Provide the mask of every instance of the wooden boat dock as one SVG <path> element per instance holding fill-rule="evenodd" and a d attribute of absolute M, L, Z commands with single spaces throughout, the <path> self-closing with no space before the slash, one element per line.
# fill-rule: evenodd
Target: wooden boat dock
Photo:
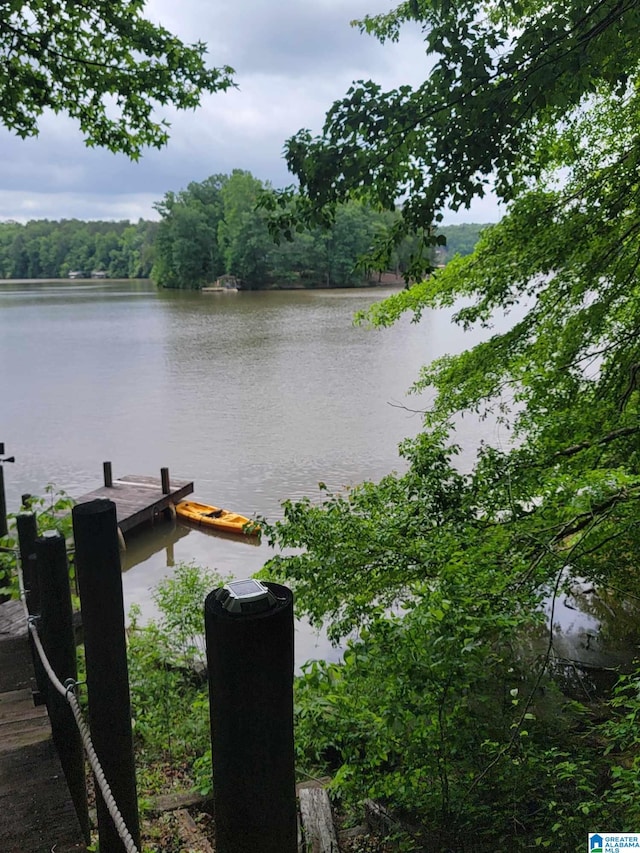
<path fill-rule="evenodd" d="M 112 500 L 116 505 L 116 515 L 119 527 L 123 534 L 146 522 L 152 522 L 165 512 L 172 512 L 175 504 L 194 491 L 193 481 L 179 480 L 170 481 L 168 468 L 161 469 L 160 479 L 144 475 L 132 474 L 113 480 L 110 462 L 104 462 L 104 485 L 97 489 L 76 499 L 76 503 L 83 503 L 101 498 Z"/>
<path fill-rule="evenodd" d="M 48 853 L 53 849 L 58 853 L 86 851 L 81 830 L 57 753 L 54 746 L 46 707 L 34 705 L 33 692 L 36 688 L 23 604 L 13 600 L 0 604 L 0 835 L 3 853 Z"/>

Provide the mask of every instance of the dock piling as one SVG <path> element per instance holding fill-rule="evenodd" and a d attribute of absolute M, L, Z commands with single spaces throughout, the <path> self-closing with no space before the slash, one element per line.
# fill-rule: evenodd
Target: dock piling
<path fill-rule="evenodd" d="M 3 466 L 0 465 L 0 538 L 6 536 L 8 532 L 6 513 L 6 504 Z"/>
<path fill-rule="evenodd" d="M 113 488 L 112 469 L 112 463 L 109 461 L 104 461 L 103 464 L 103 468 L 104 484 L 105 488 Z"/>
<path fill-rule="evenodd" d="M 162 493 L 166 495 L 171 493 L 170 480 L 169 469 L 165 467 L 166 468 L 161 468 L 161 481 Z"/>
<path fill-rule="evenodd" d="M 43 646 L 48 659 L 59 680 L 63 683 L 69 678 L 77 680 L 76 652 L 65 538 L 55 530 L 45 531 L 35 542 L 36 556 L 36 567 L 41 598 L 41 611 L 40 630 Z M 85 841 L 89 845 L 91 838 L 84 766 L 83 744 L 68 701 L 55 689 L 51 686 L 47 692 L 47 705 L 54 743 L 57 750 Z"/>
<path fill-rule="evenodd" d="M 29 614 L 40 613 L 40 598 L 38 588 L 38 581 L 35 569 L 35 544 L 37 536 L 37 523 L 35 514 L 30 511 L 18 513 L 16 520 L 20 556 L 27 607 Z"/>
<path fill-rule="evenodd" d="M 76 567 L 80 592 L 85 644 L 90 725 L 94 746 L 115 800 L 136 846 L 141 848 L 131 721 L 131 712 L 127 663 L 123 595 L 116 511 L 116 505 L 110 500 L 98 499 L 74 506 L 72 513 L 76 552 Z M 97 796 L 97 809 L 100 853 L 125 853 L 125 847 L 112 821 L 102 797 Z"/>
<path fill-rule="evenodd" d="M 297 821 L 293 727 L 293 658 L 294 638 L 293 595 L 287 587 L 267 582 L 270 603 L 258 612 L 253 604 L 247 605 L 247 612 L 225 610 L 228 594 L 225 589 L 212 591 L 205 600 L 205 630 L 208 666 L 214 787 L 216 853 L 297 853 Z"/>
<path fill-rule="evenodd" d="M 39 584 L 36 568 L 36 556 L 37 522 L 35 512 L 20 512 L 16 518 L 20 561 L 21 565 L 26 605 L 30 615 L 39 615 L 41 611 Z M 38 691 L 33 697 L 37 704 L 43 704 L 47 696 L 48 686 L 48 679 L 39 657 L 35 651 L 31 634 L 29 634 L 29 644 L 33 658 L 35 678 Z"/>
<path fill-rule="evenodd" d="M 0 537 L 6 536 L 8 532 L 6 500 L 4 482 L 4 473 L 2 463 L 11 463 L 15 462 L 15 456 L 4 458 L 0 458 Z M 0 457 L 4 456 L 5 450 L 4 442 L 0 442 Z"/>

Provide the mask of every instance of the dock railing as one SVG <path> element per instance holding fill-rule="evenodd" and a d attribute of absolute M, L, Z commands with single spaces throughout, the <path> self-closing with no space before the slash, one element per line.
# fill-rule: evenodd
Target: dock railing
<path fill-rule="evenodd" d="M 74 629 L 65 540 L 57 531 L 47 531 L 40 537 L 34 537 L 35 517 L 26 513 L 18 517 L 22 559 L 19 563 L 21 597 L 35 654 L 36 671 L 40 671 L 38 686 L 47 704 L 53 738 L 85 840 L 89 843 L 90 835 L 83 748 L 92 769 L 99 794 L 96 801 L 100 850 L 104 853 L 138 853 L 141 847 L 134 762 L 119 545 L 115 506 L 111 501 L 100 500 L 75 506 L 72 513 L 76 548 L 76 567 L 82 604 L 90 726 L 84 720 L 79 702 Z"/>

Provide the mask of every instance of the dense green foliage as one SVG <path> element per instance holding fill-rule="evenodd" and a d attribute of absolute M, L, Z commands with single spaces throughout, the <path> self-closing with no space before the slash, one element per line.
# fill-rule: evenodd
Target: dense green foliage
<path fill-rule="evenodd" d="M 186 45 L 164 28 L 143 17 L 144 0 L 87 0 L 81 3 L 65 0 L 10 0 L 4 3 L 0 24 L 0 122 L 23 138 L 38 134 L 38 120 L 46 109 L 64 113 L 77 120 L 88 145 L 98 145 L 137 158 L 142 148 L 149 145 L 159 147 L 167 141 L 169 124 L 155 115 L 156 106 L 170 104 L 179 109 L 193 109 L 198 106 L 202 92 L 224 91 L 232 85 L 230 68 L 207 68 L 204 59 L 206 48 L 204 43 Z"/>
<path fill-rule="evenodd" d="M 82 272 L 87 277 L 94 271 L 102 271 L 110 278 L 145 278 L 149 276 L 153 261 L 157 223 L 141 220 L 135 226 L 127 221 L 116 222 L 86 221 L 74 220 L 57 221 L 34 220 L 22 225 L 16 222 L 0 222 L 0 278 L 51 278 L 66 277 L 72 271 Z"/>
<path fill-rule="evenodd" d="M 275 244 L 269 233 L 266 212 L 256 204 L 267 186 L 247 172 L 236 170 L 230 176 L 215 175 L 200 183 L 192 183 L 179 193 L 169 192 L 156 207 L 162 216 L 156 243 L 156 260 L 151 277 L 163 287 L 198 288 L 224 274 L 234 275 L 250 290 L 276 285 L 303 286 L 351 286 L 364 283 L 368 277 L 367 272 L 357 266 L 358 258 L 367 251 L 376 235 L 387 229 L 390 215 L 376 212 L 358 202 L 349 202 L 338 210 L 332 227 L 296 234 L 289 243 Z M 398 254 L 394 260 L 399 265 L 403 260 Z"/>
<path fill-rule="evenodd" d="M 177 194 L 168 193 L 158 207 L 163 216 L 162 222 L 140 220 L 134 225 L 127 221 L 31 220 L 24 225 L 12 221 L 0 222 L 0 278 L 65 278 L 73 271 L 88 276 L 99 270 L 109 278 L 150 278 L 153 269 L 154 277 L 161 285 L 193 287 L 213 280 L 222 273 L 234 275 L 248 288 L 254 289 L 272 285 L 311 286 L 327 282 L 344 286 L 361 284 L 367 276 L 357 265 L 359 255 L 367 249 L 374 233 L 382 227 L 380 218 L 360 205 L 347 205 L 339 212 L 335 226 L 331 231 L 299 234 L 294 242 L 276 246 L 268 233 L 263 214 L 255 208 L 257 194 L 263 185 L 247 172 L 236 171 L 229 177 L 217 176 Z M 445 261 L 457 253 L 467 254 L 478 239 L 481 226 L 461 225 L 441 228 L 448 245 L 442 248 L 439 260 Z M 409 253 L 408 245 L 404 252 L 396 255 L 394 271 L 400 271 Z"/>
<path fill-rule="evenodd" d="M 554 158 L 569 160 L 584 155 L 574 121 L 587 114 L 597 117 L 596 104 L 611 97 L 626 110 L 633 110 L 639 47 L 633 35 L 638 30 L 640 13 L 637 3 L 614 0 L 511 4 L 499 2 L 452 4 L 438 0 L 408 0 L 389 13 L 368 17 L 354 24 L 383 42 L 399 40 L 403 24 L 417 24 L 422 30 L 432 68 L 426 80 L 413 88 L 407 84 L 386 92 L 373 81 L 359 81 L 328 111 L 322 135 L 314 137 L 304 129 L 286 143 L 286 159 L 303 192 L 285 190 L 279 201 L 286 211 L 294 193 L 301 201 L 296 214 L 306 221 L 328 221 L 336 204 L 356 194 L 391 210 L 403 196 L 402 219 L 386 244 L 380 247 L 381 259 L 407 232 L 419 234 L 428 246 L 434 241 L 433 224 L 441 222 L 447 206 L 459 211 L 495 184 L 500 198 L 510 202 L 537 180 Z M 621 135 L 619 156 L 625 147 L 631 158 L 619 157 L 620 164 L 629 175 L 634 167 L 629 138 Z M 429 266 L 429 252 L 415 252 L 412 271 L 417 276 Z M 292 218 L 284 213 L 280 224 L 290 228 Z M 559 141 L 554 130 L 570 132 Z M 626 120 L 621 114 L 616 122 L 620 128 Z M 598 148 L 590 151 L 596 163 Z"/>
<path fill-rule="evenodd" d="M 50 483 L 45 489 L 44 497 L 29 496 L 28 505 L 21 507 L 21 511 L 29 511 L 35 513 L 38 532 L 41 534 L 48 530 L 56 530 L 68 540 L 72 538 L 72 526 L 71 511 L 74 501 L 67 493 Z M 16 513 L 9 513 L 7 517 L 7 535 L 0 538 L 0 601 L 19 597 L 18 560 L 18 544 L 16 522 Z M 74 566 L 71 560 L 70 573 L 74 578 Z"/>
<path fill-rule="evenodd" d="M 158 618 L 141 625 L 139 608 L 134 607 L 130 614 L 128 655 L 135 742 L 139 764 L 144 767 L 143 777 L 158 763 L 173 762 L 177 768 L 185 768 L 206 753 L 210 745 L 207 687 L 203 672 L 205 662 L 203 612 L 203 601 L 207 594 L 224 582 L 220 577 L 190 564 L 178 564 L 172 576 L 159 583 L 152 598 L 158 609 Z"/>
<path fill-rule="evenodd" d="M 444 356 L 424 368 L 416 387 L 432 392 L 422 434 L 402 447 L 406 472 L 315 501 L 286 502 L 284 520 L 265 529 L 272 543 L 293 550 L 272 560 L 264 572 L 294 584 L 300 610 L 327 627 L 334 638 L 353 637 L 343 665 L 312 666 L 301 690 L 299 745 L 307 760 L 335 772 L 335 791 L 353 802 L 376 795 L 418 829 L 417 846 L 436 840 L 458 850 L 469 831 L 503 850 L 540 845 L 568 851 L 583 849 L 587 831 L 601 825 L 633 832 L 637 820 L 639 743 L 634 732 L 640 678 L 634 673 L 598 711 L 608 722 L 593 722 L 588 692 L 569 705 L 551 684 L 556 638 L 553 603 L 567 585 L 581 581 L 632 598 L 640 595 L 640 337 L 640 217 L 638 185 L 640 146 L 639 4 L 611 2 L 453 4 L 410 0 L 388 15 L 365 19 L 360 26 L 384 40 L 397 37 L 403 21 L 419 20 L 435 64 L 423 85 L 385 93 L 373 83 L 359 83 L 329 113 L 322 138 L 302 132 L 288 144 L 288 159 L 303 187 L 297 210 L 287 214 L 291 195 L 281 196 L 280 226 L 331 219 L 338 204 L 355 195 L 392 207 L 400 193 L 408 193 L 398 224 L 377 260 L 408 232 L 421 232 L 428 248 L 445 205 L 465 206 L 495 178 L 497 195 L 508 205 L 502 222 L 483 231 L 477 250 L 373 308 L 364 319 L 383 326 L 403 313 L 448 308 L 459 325 L 485 327 L 485 341 L 457 356 Z M 469 471 L 456 467 L 456 424 L 462 416 L 501 426 L 489 431 Z M 416 276 L 431 260 L 417 250 L 411 272 Z"/>

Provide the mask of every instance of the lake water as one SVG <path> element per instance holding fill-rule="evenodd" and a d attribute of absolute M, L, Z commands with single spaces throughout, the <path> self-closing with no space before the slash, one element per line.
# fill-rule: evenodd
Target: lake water
<path fill-rule="evenodd" d="M 17 463 L 4 466 L 8 509 L 17 509 L 22 492 L 41 494 L 49 482 L 77 496 L 101 484 L 102 461 L 112 460 L 114 475 L 155 474 L 165 465 L 175 477 L 195 480 L 195 498 L 251 515 L 280 516 L 282 499 L 318 495 L 319 480 L 336 489 L 367 478 L 378 478 L 401 464 L 396 451 L 398 441 L 417 432 L 421 417 L 401 407 L 419 408 L 425 402 L 405 397 L 422 364 L 450 347 L 459 348 L 460 333 L 431 316 L 416 326 L 407 320 L 386 331 L 353 327 L 353 314 L 391 292 L 385 289 L 206 294 L 197 292 L 157 291 L 149 282 L 4 282 L 0 287 L 0 438 Z M 125 556 L 124 588 L 127 605 L 135 601 L 149 611 L 150 591 L 177 561 L 190 561 L 238 578 L 255 572 L 269 556 L 269 548 L 216 537 L 179 525 L 163 525 L 132 538 Z M 303 630 L 298 638 L 298 659 L 313 653 L 313 636 Z"/>
<path fill-rule="evenodd" d="M 457 351 L 479 340 L 479 333 L 464 334 L 442 313 L 427 313 L 418 325 L 406 318 L 390 329 L 376 330 L 353 326 L 353 314 L 392 292 L 386 289 L 201 294 L 197 292 L 157 291 L 149 282 L 37 282 L 0 283 L 0 439 L 17 463 L 4 466 L 8 509 L 17 510 L 22 492 L 41 494 L 49 482 L 77 497 L 101 484 L 103 460 L 112 461 L 114 477 L 130 474 L 157 475 L 165 465 L 176 478 L 195 480 L 194 498 L 251 515 L 279 518 L 282 499 L 319 496 L 318 481 L 335 489 L 402 468 L 396 445 L 420 429 L 419 411 L 429 399 L 406 396 L 422 365 L 440 354 Z M 234 577 L 246 577 L 258 570 L 270 555 L 268 547 L 206 534 L 179 524 L 162 524 L 130 538 L 123 566 L 126 604 L 139 603 L 147 615 L 152 612 L 151 590 L 179 561 L 195 563 Z M 456 436 L 464 450 L 459 465 L 469 467 L 480 438 L 508 442 L 493 424 L 464 418 Z M 296 661 L 336 654 L 302 624 L 297 631 Z"/>

